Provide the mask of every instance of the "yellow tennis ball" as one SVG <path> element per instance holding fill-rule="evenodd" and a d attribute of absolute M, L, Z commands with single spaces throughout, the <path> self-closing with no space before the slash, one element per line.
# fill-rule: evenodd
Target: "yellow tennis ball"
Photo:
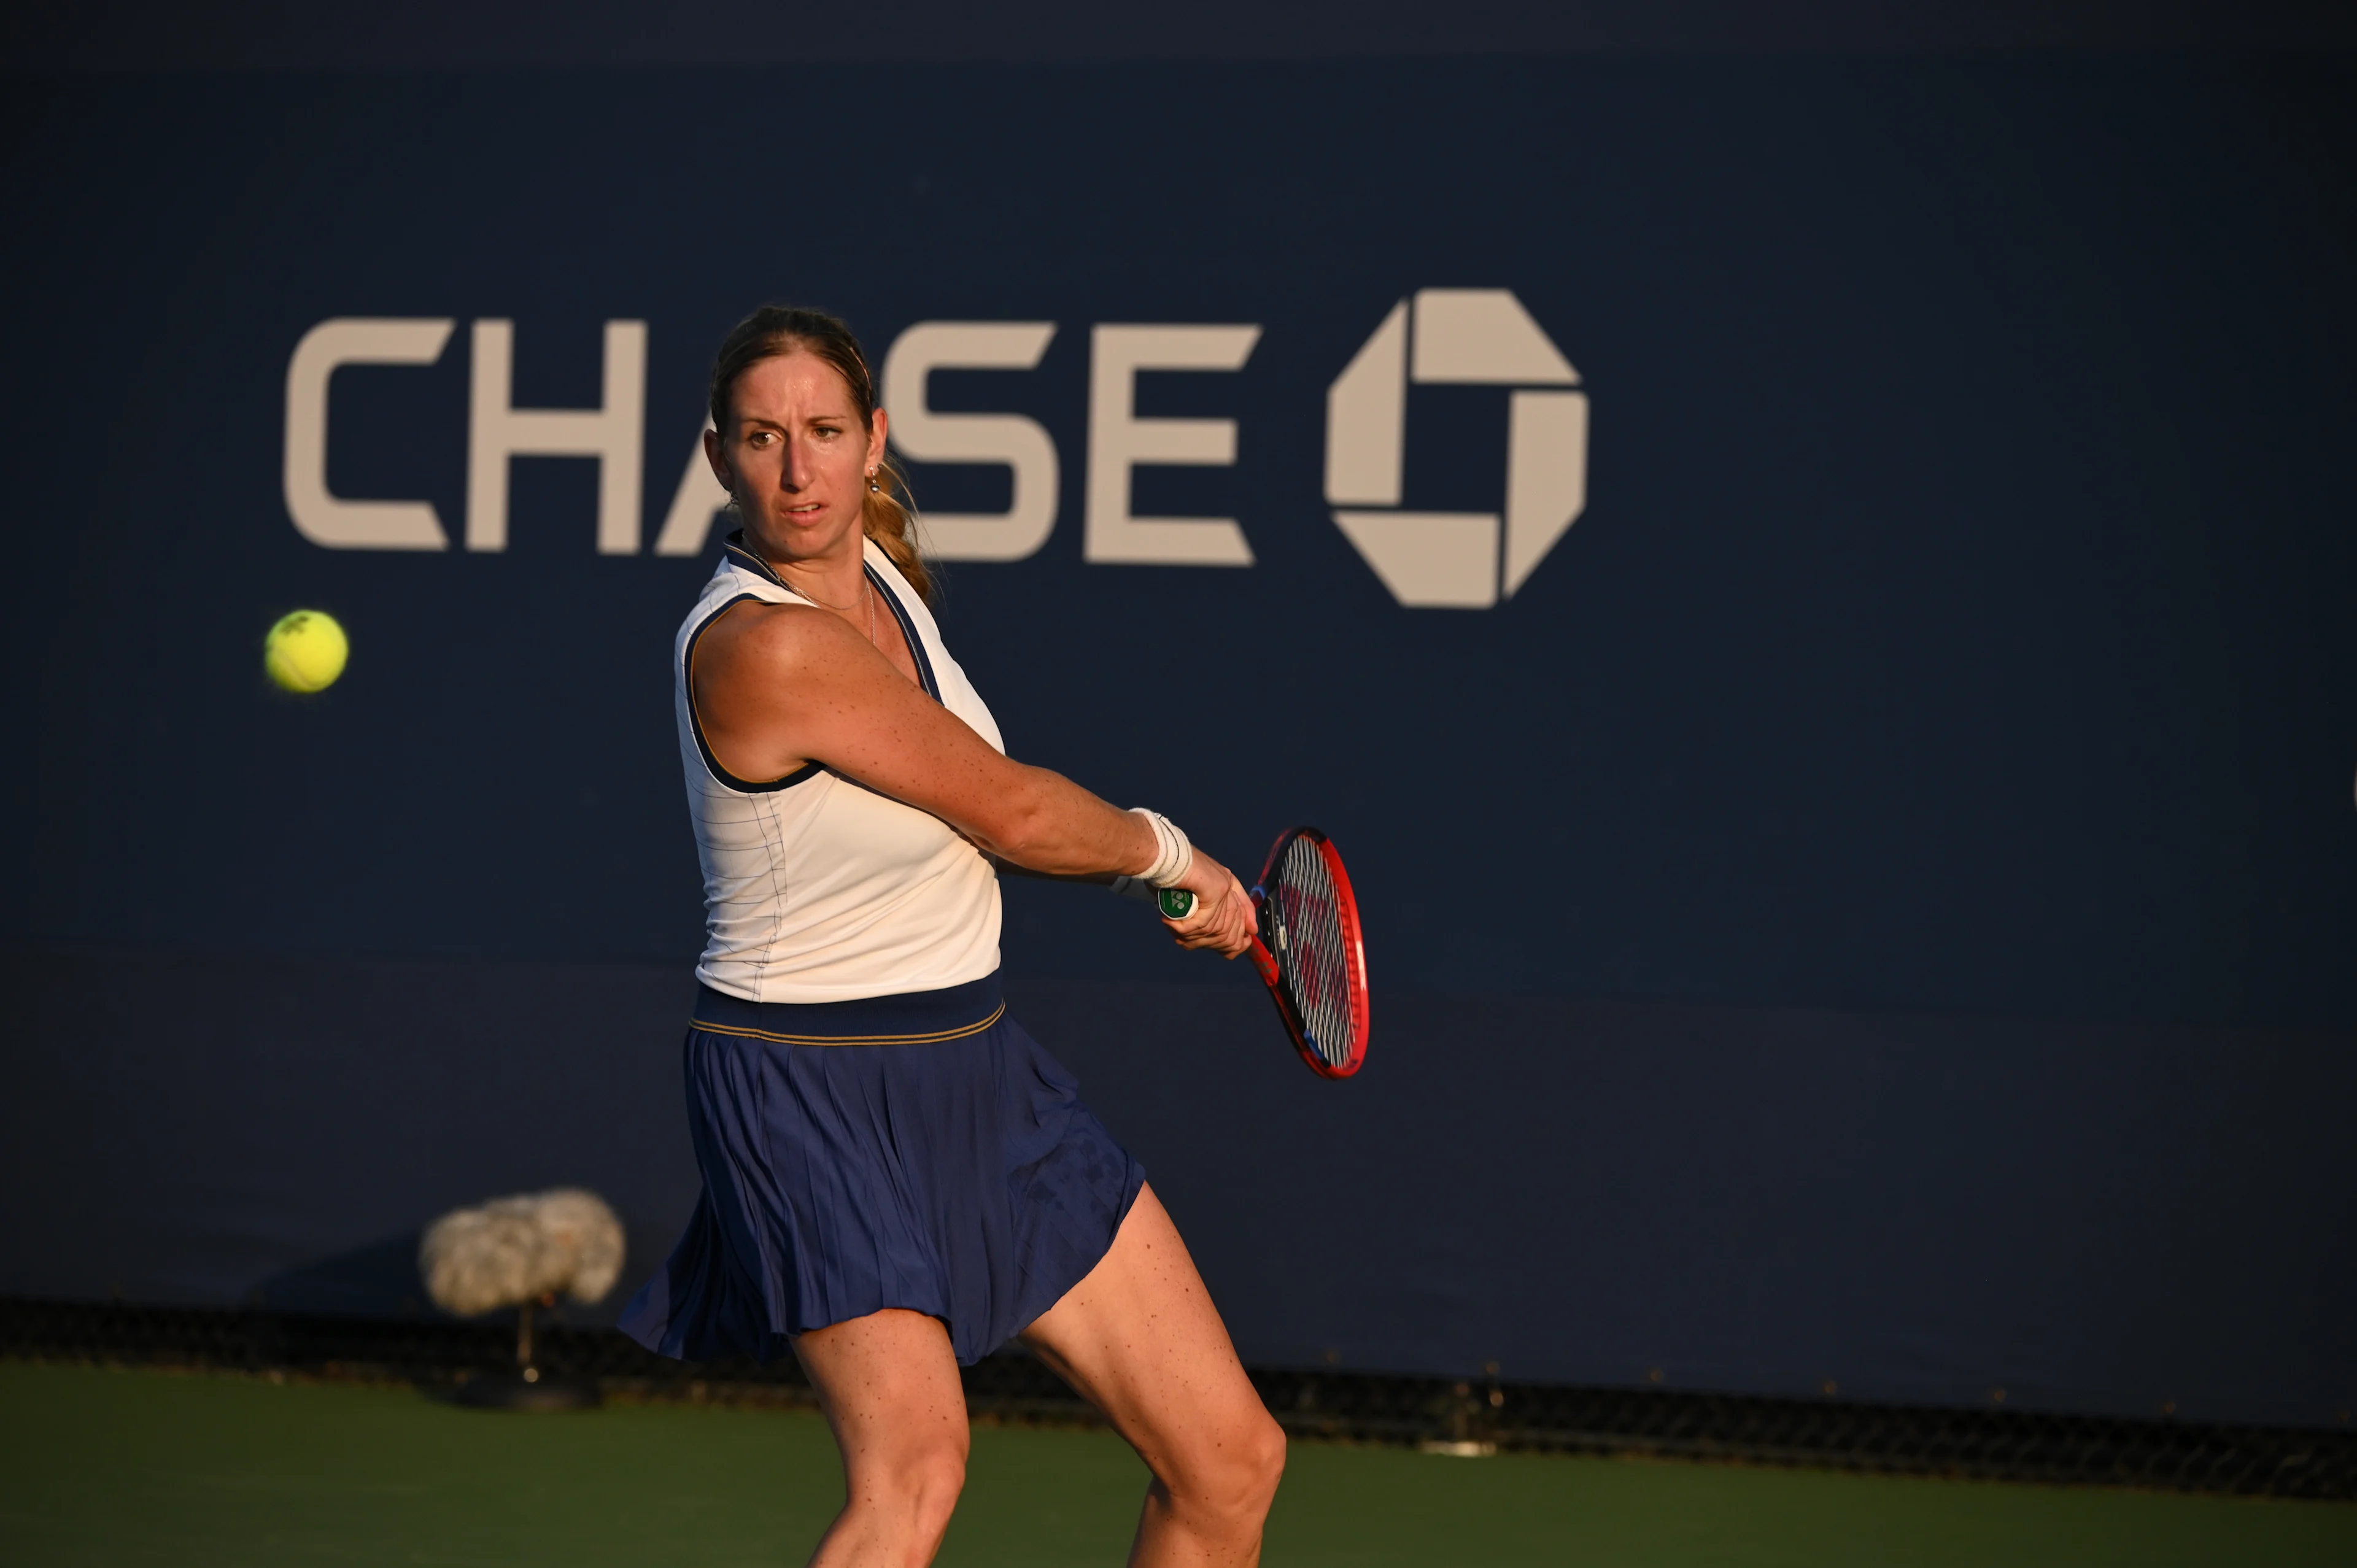
<path fill-rule="evenodd" d="M 349 642 L 342 627 L 329 615 L 317 610 L 296 610 L 284 617 L 272 628 L 265 641 L 264 668 L 270 678 L 282 689 L 298 693 L 316 693 L 332 684 L 343 671 L 349 656 Z"/>

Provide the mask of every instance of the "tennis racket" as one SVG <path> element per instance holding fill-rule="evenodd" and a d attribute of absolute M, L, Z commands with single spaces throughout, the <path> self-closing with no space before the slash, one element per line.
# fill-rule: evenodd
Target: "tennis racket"
<path fill-rule="evenodd" d="M 1338 851 L 1322 832 L 1305 825 L 1280 834 L 1251 894 L 1259 925 L 1249 952 L 1303 1061 L 1320 1077 L 1341 1079 L 1356 1073 L 1363 1063 L 1369 1031 L 1369 993 L 1360 918 L 1354 894 Z M 1183 921 L 1194 910 L 1195 896 L 1181 888 L 1166 888 L 1154 895 L 1158 910 L 1168 918 Z"/>

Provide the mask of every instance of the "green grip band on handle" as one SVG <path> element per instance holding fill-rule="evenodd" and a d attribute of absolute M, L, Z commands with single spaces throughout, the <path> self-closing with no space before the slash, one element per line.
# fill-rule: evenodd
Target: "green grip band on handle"
<path fill-rule="evenodd" d="M 1196 903 L 1195 896 L 1185 888 L 1167 887 L 1158 891 L 1157 900 L 1159 910 L 1166 918 L 1182 921 L 1192 913 Z"/>

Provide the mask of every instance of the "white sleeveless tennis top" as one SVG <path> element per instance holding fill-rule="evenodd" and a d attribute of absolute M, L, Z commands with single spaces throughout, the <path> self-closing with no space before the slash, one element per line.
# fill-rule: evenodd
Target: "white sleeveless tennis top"
<path fill-rule="evenodd" d="M 814 764 L 766 783 L 736 779 L 713 757 L 695 717 L 689 671 L 699 638 L 723 612 L 743 600 L 810 605 L 742 543 L 742 534 L 732 535 L 716 571 L 678 633 L 674 652 L 675 707 L 691 814 L 705 878 L 708 939 L 696 974 L 716 991 L 759 1003 L 819 1003 L 939 989 L 985 978 L 998 968 L 1001 912 L 996 872 L 975 848 L 942 821 Z M 943 644 L 926 606 L 870 540 L 865 545 L 866 573 L 882 605 L 898 619 L 927 692 L 1002 754 L 1004 743 L 989 711 Z"/>

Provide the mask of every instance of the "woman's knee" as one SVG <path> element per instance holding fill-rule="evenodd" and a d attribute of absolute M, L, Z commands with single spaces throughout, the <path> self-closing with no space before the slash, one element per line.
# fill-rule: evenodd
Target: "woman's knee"
<path fill-rule="evenodd" d="M 965 1480 L 967 1454 L 964 1443 L 934 1445 L 914 1461 L 913 1491 L 916 1519 L 920 1530 L 936 1543 L 945 1532 Z"/>
<path fill-rule="evenodd" d="M 1265 1411 L 1260 1411 L 1245 1442 L 1243 1460 L 1258 1500 L 1258 1511 L 1265 1514 L 1273 1500 L 1286 1466 L 1287 1441 L 1281 1425 Z"/>
<path fill-rule="evenodd" d="M 1200 1516 L 1206 1524 L 1254 1530 L 1268 1512 L 1284 1471 L 1287 1444 L 1283 1430 L 1265 1411 L 1256 1407 L 1203 1434 L 1167 1484 L 1174 1507 L 1181 1513 Z"/>
<path fill-rule="evenodd" d="M 928 1440 L 895 1443 L 888 1453 L 865 1455 L 855 1466 L 850 1488 L 855 1506 L 862 1502 L 912 1523 L 920 1533 L 937 1539 L 945 1530 L 964 1484 L 968 1444 L 962 1430 Z"/>

